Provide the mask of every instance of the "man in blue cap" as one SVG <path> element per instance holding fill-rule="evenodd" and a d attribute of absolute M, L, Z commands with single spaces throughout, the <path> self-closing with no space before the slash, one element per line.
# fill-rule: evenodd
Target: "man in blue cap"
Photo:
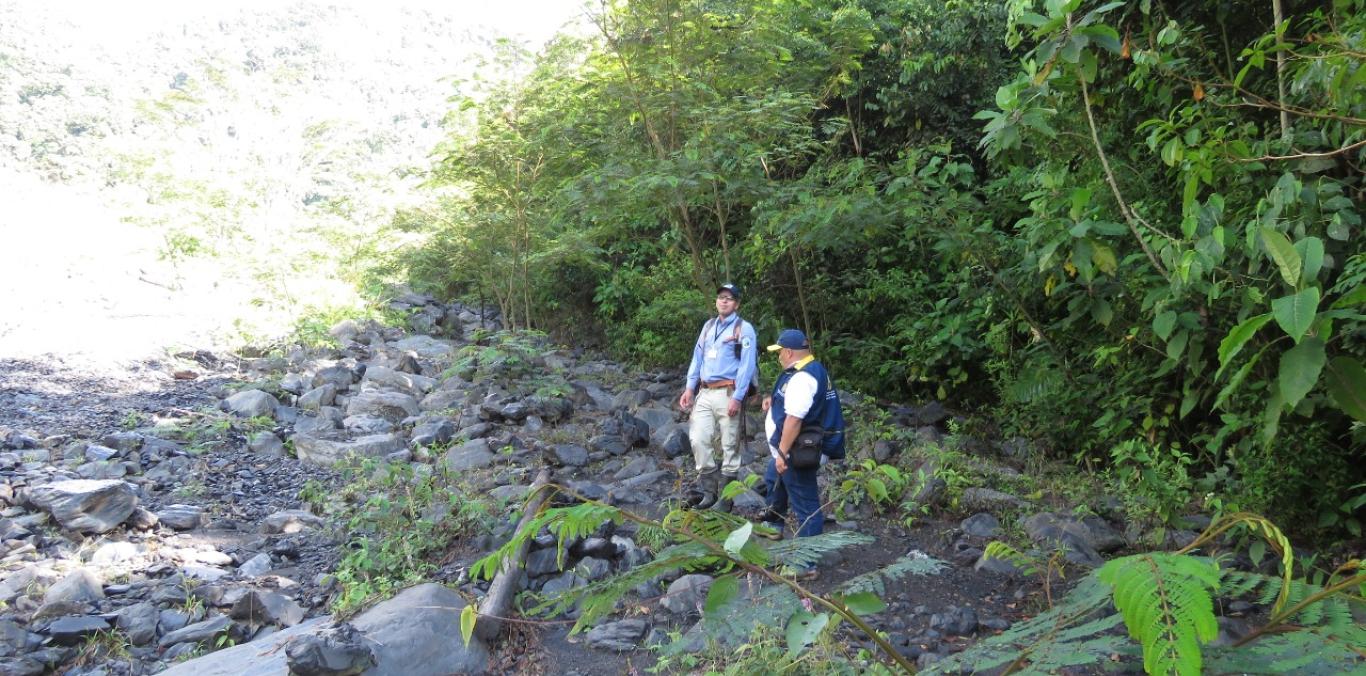
<path fill-rule="evenodd" d="M 806 537 L 822 533 L 824 522 L 817 480 L 819 469 L 828 459 L 844 458 L 844 424 L 838 393 L 826 369 L 813 355 L 807 338 L 801 330 L 787 329 L 781 332 L 776 344 L 768 346 L 768 351 L 776 352 L 783 370 L 775 382 L 772 395 L 764 400 L 766 437 L 770 447 L 771 460 L 764 477 L 768 489 L 766 521 L 781 521 L 790 505 L 798 523 L 797 536 Z M 790 454 L 800 435 L 808 431 L 819 431 L 821 453 L 818 464 L 801 468 L 789 466 Z M 818 573 L 814 567 L 799 572 L 801 579 L 813 579 Z"/>
<path fill-rule="evenodd" d="M 738 315 L 740 290 L 735 284 L 727 283 L 718 287 L 715 303 L 717 315 L 706 322 L 695 344 L 685 387 L 678 402 L 683 410 L 691 409 L 689 434 L 697 477 L 698 491 L 694 507 L 729 510 L 730 500 L 717 500 L 723 487 L 737 476 L 741 463 L 739 421 L 743 414 L 742 403 L 757 378 L 756 335 L 753 326 Z M 714 440 L 719 431 L 723 459 L 719 468 L 715 459 Z"/>

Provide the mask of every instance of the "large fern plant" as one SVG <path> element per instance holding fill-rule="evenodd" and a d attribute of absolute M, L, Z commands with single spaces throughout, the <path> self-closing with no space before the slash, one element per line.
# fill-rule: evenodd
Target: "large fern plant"
<path fill-rule="evenodd" d="M 658 522 L 618 508 L 570 494 L 581 503 L 569 507 L 547 508 L 528 521 L 507 543 L 473 565 L 471 576 L 491 579 L 527 540 L 546 530 L 557 535 L 559 563 L 564 566 L 564 543 L 593 532 L 605 523 L 629 521 L 668 533 L 673 540 L 646 563 L 586 586 L 538 598 L 526 613 L 556 615 L 577 608 L 579 614 L 572 632 L 582 631 L 613 612 L 627 592 L 670 571 L 706 571 L 716 576 L 704 604 L 701 631 L 703 640 L 726 642 L 750 636 L 758 626 L 784 626 L 790 654 L 798 655 L 822 635 L 830 635 L 845 621 L 878 644 L 887 660 L 909 673 L 915 668 L 861 617 L 887 608 L 880 598 L 886 583 L 912 574 L 935 574 L 945 564 L 925 555 L 909 555 L 884 568 L 850 579 L 830 595 L 818 595 L 780 571 L 805 568 L 815 564 L 827 553 L 849 546 L 871 543 L 873 537 L 850 531 L 834 531 L 811 537 L 768 543 L 753 536 L 769 528 L 734 515 L 710 510 L 673 510 Z M 462 632 L 467 642 L 473 634 L 477 611 L 470 604 L 461 615 Z M 571 493 L 557 485 L 553 489 Z"/>
<path fill-rule="evenodd" d="M 1351 560 L 1317 583 L 1295 578 L 1293 551 L 1282 532 L 1263 518 L 1247 513 L 1221 518 L 1183 550 L 1171 553 L 1146 553 L 1115 559 L 1081 579 L 1071 592 L 1048 611 L 932 666 L 932 673 L 957 673 L 998 669 L 1004 673 L 1053 673 L 1070 667 L 1112 665 L 1117 660 L 1141 658 L 1148 674 L 1242 673 L 1298 673 L 1327 674 L 1366 673 L 1366 628 L 1354 621 L 1351 605 L 1363 606 L 1366 577 L 1360 560 Z M 1282 575 L 1274 576 L 1220 568 L 1216 559 L 1195 554 L 1233 528 L 1246 528 L 1261 536 L 1280 556 Z M 1271 607 L 1265 624 L 1234 643 L 1211 645 L 1220 628 L 1214 612 L 1214 601 L 1249 596 Z M 1119 631 L 1122 623 L 1134 642 Z"/>

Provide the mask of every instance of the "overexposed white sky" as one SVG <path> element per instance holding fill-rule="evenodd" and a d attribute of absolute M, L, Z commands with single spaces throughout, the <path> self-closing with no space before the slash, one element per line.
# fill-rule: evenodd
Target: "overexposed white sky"
<path fill-rule="evenodd" d="M 21 4 L 39 5 L 76 23 L 89 38 L 104 43 L 136 38 L 141 34 L 163 28 L 166 23 L 227 15 L 241 8 L 280 7 L 280 0 L 214 0 L 210 2 L 187 2 L 183 0 L 121 0 L 115 3 L 104 0 L 17 0 Z M 317 4 L 353 7 L 369 15 L 378 16 L 401 7 L 426 9 L 434 14 L 453 17 L 462 25 L 488 26 L 500 34 L 522 38 L 538 47 L 568 21 L 582 13 L 586 0 L 315 0 Z"/>

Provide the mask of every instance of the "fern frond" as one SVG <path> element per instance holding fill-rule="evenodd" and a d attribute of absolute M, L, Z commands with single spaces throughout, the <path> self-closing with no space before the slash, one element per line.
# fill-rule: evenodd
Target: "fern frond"
<path fill-rule="evenodd" d="M 1012 404 L 1025 404 L 1046 399 L 1064 385 L 1062 370 L 1050 360 L 1032 360 L 1019 370 L 1013 379 L 1003 389 L 1004 400 Z"/>
<path fill-rule="evenodd" d="M 987 672 L 1009 664 L 1027 668 L 1029 673 L 1054 673 L 1072 666 L 1105 663 L 1116 653 L 1124 653 L 1130 644 L 1126 638 L 1110 631 L 1122 623 L 1122 617 L 1110 610 L 1110 588 L 1096 580 L 1096 573 L 1092 572 L 1083 577 L 1074 588 L 1049 611 L 1017 624 L 1001 634 L 983 639 L 965 651 L 935 663 L 921 674 L 947 674 Z"/>
<path fill-rule="evenodd" d="M 688 542 L 671 546 L 663 550 L 653 559 L 628 570 L 581 587 L 568 589 L 555 595 L 537 594 L 530 595 L 538 602 L 526 611 L 530 615 L 556 616 L 578 607 L 580 614 L 570 634 L 577 633 L 615 611 L 617 602 L 629 591 L 672 570 L 694 571 L 714 566 L 719 560 L 701 543 Z"/>
<path fill-rule="evenodd" d="M 1145 670 L 1149 673 L 1201 674 L 1201 644 L 1212 640 L 1218 635 L 1218 624 L 1214 613 L 1211 592 L 1219 587 L 1219 570 L 1213 562 L 1204 558 L 1164 553 L 1148 553 L 1112 560 L 1097 571 L 1097 579 L 1114 587 L 1114 604 L 1121 613 L 1131 636 L 1140 642 L 1143 648 Z"/>
<path fill-rule="evenodd" d="M 875 540 L 870 536 L 852 531 L 839 530 L 810 537 L 795 538 L 771 544 L 766 548 L 773 561 L 799 568 L 805 568 L 817 564 L 825 553 L 848 547 L 871 543 Z"/>
<path fill-rule="evenodd" d="M 694 631 L 700 632 L 705 640 L 725 646 L 735 646 L 747 641 L 759 626 L 781 626 L 796 611 L 802 608 L 801 599 L 789 588 L 782 585 L 759 586 L 757 581 L 751 580 L 742 592 L 721 608 L 704 613 L 702 621 Z M 693 642 L 690 636 L 665 648 L 665 654 L 674 654 Z"/>
<path fill-rule="evenodd" d="M 1281 577 L 1243 571 L 1223 571 L 1221 582 L 1221 596 L 1230 598 L 1257 593 L 1256 603 L 1266 606 L 1279 599 L 1284 599 L 1284 606 L 1292 607 L 1311 597 L 1324 591 L 1323 586 L 1300 580 L 1293 580 L 1286 591 Z M 1309 627 L 1327 627 L 1330 633 L 1341 631 L 1355 623 L 1347 597 L 1337 595 L 1329 596 L 1300 610 L 1293 619 L 1294 624 Z"/>
<path fill-rule="evenodd" d="M 1366 674 L 1366 629 L 1359 625 L 1353 625 L 1338 633 L 1319 628 L 1288 632 L 1267 634 L 1244 646 L 1213 648 L 1208 651 L 1205 664 L 1211 673 L 1286 673 L 1309 674 Z"/>
<path fill-rule="evenodd" d="M 1007 543 L 999 541 L 993 541 L 988 543 L 984 550 L 983 557 L 989 559 L 993 558 L 1007 561 L 1019 568 L 1025 576 L 1032 576 L 1038 574 L 1045 564 L 1036 558 L 1020 552 Z"/>
<path fill-rule="evenodd" d="M 839 592 L 846 595 L 863 592 L 870 592 L 882 597 L 885 592 L 885 583 L 898 580 L 912 574 L 923 576 L 937 574 L 947 567 L 946 563 L 918 551 L 915 551 L 880 569 L 851 578 L 838 587 Z"/>

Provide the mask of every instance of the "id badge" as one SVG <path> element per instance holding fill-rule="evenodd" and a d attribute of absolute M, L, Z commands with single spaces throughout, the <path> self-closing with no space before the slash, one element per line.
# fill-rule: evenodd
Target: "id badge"
<path fill-rule="evenodd" d="M 718 349 L 714 345 L 708 349 L 706 356 L 708 360 L 715 360 L 719 355 Z"/>

